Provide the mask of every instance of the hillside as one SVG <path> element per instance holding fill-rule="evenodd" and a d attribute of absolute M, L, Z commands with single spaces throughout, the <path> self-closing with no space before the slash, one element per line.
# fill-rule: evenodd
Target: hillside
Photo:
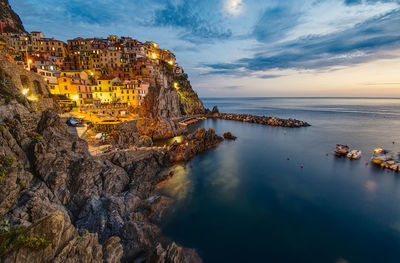
<path fill-rule="evenodd" d="M 12 9 L 8 1 L 9 0 L 0 0 L 0 19 L 4 22 L 5 22 L 6 26 L 4 29 L 5 32 L 13 32 L 20 33 L 25 32 L 22 22 L 20 18 Z"/>

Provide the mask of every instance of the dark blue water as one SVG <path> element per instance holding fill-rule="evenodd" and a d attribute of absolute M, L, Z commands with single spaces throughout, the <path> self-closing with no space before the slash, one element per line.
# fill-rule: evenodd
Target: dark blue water
<path fill-rule="evenodd" d="M 201 127 L 213 127 L 219 135 L 229 130 L 239 138 L 235 141 L 224 141 L 220 146 L 197 157 L 183 167 L 175 167 L 176 174 L 161 191 L 175 200 L 162 225 L 163 233 L 184 246 L 196 249 L 205 262 L 351 262 L 400 262 L 400 175 L 365 164 L 375 147 L 380 146 L 400 152 L 400 99 L 361 99 L 261 98 L 256 99 L 204 99 L 205 106 L 210 108 L 216 104 L 222 112 L 249 113 L 259 115 L 270 115 L 287 118 L 292 117 L 310 122 L 312 127 L 296 129 L 273 127 L 230 121 L 209 119 L 197 125 Z M 336 143 L 345 143 L 364 152 L 360 161 L 336 158 L 331 154 Z"/>

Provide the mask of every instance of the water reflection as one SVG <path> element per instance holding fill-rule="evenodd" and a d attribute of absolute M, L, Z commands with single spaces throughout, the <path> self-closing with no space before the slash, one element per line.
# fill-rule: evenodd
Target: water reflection
<path fill-rule="evenodd" d="M 375 192 L 375 191 L 377 187 L 377 186 L 376 182 L 372 181 L 373 180 L 368 180 L 365 185 L 366 189 L 370 192 Z"/>
<path fill-rule="evenodd" d="M 185 137 L 184 135 L 180 135 L 182 136 L 177 136 L 169 139 L 165 139 L 159 140 L 154 141 L 154 145 L 157 146 L 161 146 L 168 145 L 166 146 L 172 145 L 176 140 L 179 143 L 181 143 Z"/>
<path fill-rule="evenodd" d="M 175 200 L 183 200 L 187 198 L 189 194 L 193 192 L 193 182 L 189 176 L 190 172 L 190 168 L 180 165 L 178 165 L 171 168 L 170 171 L 173 171 L 174 175 L 159 185 L 159 189 L 162 194 L 172 198 Z"/>
<path fill-rule="evenodd" d="M 210 175 L 207 179 L 207 183 L 211 185 L 216 191 L 221 198 L 231 199 L 237 196 L 238 188 L 240 184 L 240 177 L 243 172 L 241 170 L 237 160 L 239 159 L 239 152 L 235 151 L 229 151 L 231 152 L 223 151 L 217 151 L 215 158 L 213 162 L 219 164 L 216 168 L 214 163 L 208 167 L 213 167 L 217 169 L 210 171 Z M 226 145 L 219 146 L 225 148 Z M 232 142 L 227 142 L 228 144 Z"/>

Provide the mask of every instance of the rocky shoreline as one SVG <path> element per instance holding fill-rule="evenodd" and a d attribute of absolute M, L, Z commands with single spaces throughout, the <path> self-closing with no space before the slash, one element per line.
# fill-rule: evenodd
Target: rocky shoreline
<path fill-rule="evenodd" d="M 1 158 L 14 161 L 2 164 L 5 174 L 0 181 L 0 219 L 7 219 L 7 228 L 22 230 L 28 241 L 42 239 L 52 245 L 36 248 L 25 245 L 11 247 L 13 240 L 9 240 L 10 250 L 0 252 L 0 261 L 5 262 L 101 262 L 201 262 L 200 258 L 193 249 L 184 248 L 163 237 L 157 223 L 162 217 L 163 211 L 168 207 L 169 199 L 156 194 L 157 184 L 171 176 L 165 169 L 177 163 L 184 162 L 198 154 L 218 145 L 223 139 L 212 130 L 199 129 L 194 133 L 189 135 L 180 143 L 176 143 L 169 147 L 157 148 L 127 148 L 93 156 L 89 154 L 87 142 L 69 133 L 65 122 L 53 111 L 33 112 L 16 102 L 0 107 L 1 127 L 0 132 Z M 130 129 L 131 123 L 125 123 L 121 129 L 125 131 L 120 133 L 117 141 L 120 146 L 138 142 L 135 128 Z M 29 118 L 29 129 L 25 124 Z"/>
<path fill-rule="evenodd" d="M 222 113 L 220 113 L 216 105 L 211 111 L 207 109 L 206 112 L 206 117 L 211 118 L 238 121 L 243 122 L 254 123 L 263 125 L 276 126 L 293 128 L 306 127 L 311 126 L 310 124 L 304 121 L 293 119 L 284 119 L 276 117 L 266 116 L 258 116 L 247 114 Z"/>

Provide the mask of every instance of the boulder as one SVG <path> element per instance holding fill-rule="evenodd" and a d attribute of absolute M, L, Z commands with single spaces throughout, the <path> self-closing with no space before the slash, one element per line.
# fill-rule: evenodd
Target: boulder
<path fill-rule="evenodd" d="M 238 138 L 235 136 L 231 134 L 233 133 L 229 132 L 227 132 L 223 134 L 223 137 L 226 139 L 231 140 L 235 140 Z"/>

